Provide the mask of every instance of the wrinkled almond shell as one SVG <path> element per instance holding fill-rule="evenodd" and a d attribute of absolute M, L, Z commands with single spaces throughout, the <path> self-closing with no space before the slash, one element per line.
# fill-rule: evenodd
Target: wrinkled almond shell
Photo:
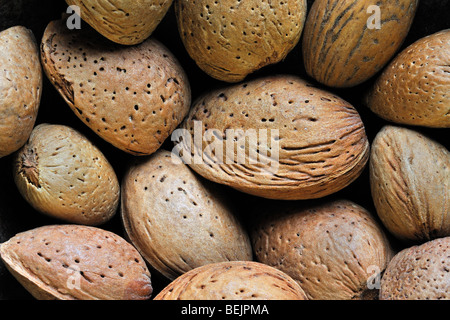
<path fill-rule="evenodd" d="M 346 101 L 295 76 L 275 75 L 254 80 L 207 93 L 196 101 L 182 125 L 182 133 L 187 135 L 180 141 L 173 137 L 178 142 L 176 150 L 195 171 L 204 177 L 215 182 L 227 185 L 246 193 L 267 198 L 292 200 L 318 198 L 334 193 L 346 187 L 360 175 L 368 160 L 369 152 L 369 145 L 364 125 L 356 109 Z"/>

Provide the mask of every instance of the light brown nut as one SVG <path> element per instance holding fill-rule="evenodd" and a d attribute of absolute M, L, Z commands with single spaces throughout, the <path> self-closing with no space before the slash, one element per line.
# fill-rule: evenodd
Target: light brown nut
<path fill-rule="evenodd" d="M 252 260 L 252 249 L 247 232 L 239 220 L 223 190 L 218 186 L 197 176 L 190 168 L 178 160 L 177 165 L 170 151 L 160 150 L 147 159 L 137 162 L 130 166 L 124 178 L 122 188 L 122 216 L 125 229 L 130 239 L 150 265 L 171 280 L 192 269 L 206 264 L 231 260 Z"/>
<path fill-rule="evenodd" d="M 418 4 L 418 0 L 405 0 L 397 1 L 383 0 L 379 1 L 367 0 L 353 0 L 349 1 L 331 0 L 315 0 L 311 8 L 305 26 L 302 47 L 305 67 L 308 74 L 323 84 L 333 87 L 353 87 L 368 80 L 384 67 L 395 54 L 403 43 L 410 29 Z"/>
<path fill-rule="evenodd" d="M 446 148 L 417 131 L 389 125 L 384 127 L 377 135 L 373 142 L 370 163 L 370 182 L 373 201 L 380 219 L 390 232 L 401 240 L 424 241 L 450 235 L 450 198 L 449 194 L 450 176 L 450 154 Z"/>
<path fill-rule="evenodd" d="M 256 262 L 246 261 L 231 261 L 205 265 L 192 270 L 180 276 L 162 290 L 153 300 L 307 300 L 306 296 L 303 290 L 292 278 L 280 271 L 267 265 Z"/>
<path fill-rule="evenodd" d="M 307 4 L 306 0 L 288 0 L 280 2 L 270 2 L 255 0 L 240 1 L 232 0 L 200 0 L 196 1 L 186 0 L 178 0 L 174 4 L 180 35 L 188 53 L 201 69 L 212 77 L 227 82 L 238 82 L 242 80 L 249 74 L 266 66 L 282 61 L 297 44 L 300 39 L 306 17 Z"/>
<path fill-rule="evenodd" d="M 402 51 L 386 68 L 377 80 L 367 97 L 367 104 L 374 113 L 382 118 L 395 123 L 436 128 L 450 128 L 450 28 L 420 39 Z"/>
<path fill-rule="evenodd" d="M 107 1 L 99 0 L 66 0 L 67 5 L 74 5 L 79 7 L 81 18 L 85 21 L 101 34 L 110 40 L 123 45 L 135 45 L 140 43 L 147 39 L 154 31 L 166 14 L 172 4 L 173 0 L 111 0 Z"/>
<path fill-rule="evenodd" d="M 358 177 L 366 165 L 369 154 L 369 145 L 362 120 L 354 107 L 347 102 L 336 96 L 294 76 L 282 75 L 275 75 L 232 86 L 208 93 L 196 101 L 182 125 L 184 138 L 174 151 L 182 154 L 184 160 L 199 174 L 212 181 L 230 186 L 245 193 L 272 199 L 306 199 L 323 197 L 343 189 Z M 180 142 L 178 129 L 171 138 L 175 141 Z"/>
<path fill-rule="evenodd" d="M 120 189 L 118 179 L 113 168 L 100 150 L 83 135 L 70 127 L 60 125 L 40 124 L 33 131 L 28 142 L 14 157 L 14 179 L 18 189 L 27 202 L 40 212 L 67 222 L 89 225 L 100 225 L 110 220 L 115 214 L 117 210 L 120 196 Z"/>
<path fill-rule="evenodd" d="M 295 205 L 283 207 L 275 206 L 255 226 L 251 235 L 257 261 L 267 264 L 284 272 L 298 282 L 310 300 L 320 300 L 376 299 L 378 295 L 377 287 L 382 273 L 386 267 L 393 254 L 390 244 L 384 232 L 368 211 L 353 202 L 345 200 L 336 200 L 323 203 L 317 203 L 301 206 Z"/>
<path fill-rule="evenodd" d="M 151 298 L 152 288 L 150 274 L 142 258 L 133 246 L 117 235 L 107 230 L 89 226 L 65 225 L 48 225 L 17 234 L 8 241 L 1 244 L 0 249 L 1 258 L 14 277 L 38 300 L 144 300 Z"/>
<path fill-rule="evenodd" d="M 405 249 L 395 255 L 389 264 L 381 280 L 380 300 L 450 300 L 450 237 L 439 238 L 416 246 Z"/>
<path fill-rule="evenodd" d="M 42 91 L 42 70 L 39 58 L 39 52 L 33 32 L 21 26 L 16 26 L 0 32 L 0 158 L 11 154 L 16 151 L 25 144 L 35 124 L 36 119 L 40 103 Z"/>
<path fill-rule="evenodd" d="M 43 37 L 41 51 L 44 69 L 49 79 L 78 117 L 99 136 L 119 149 L 134 155 L 148 155 L 157 150 L 184 118 L 189 109 L 191 96 L 189 83 L 186 75 L 176 59 L 160 42 L 150 38 L 138 46 L 124 47 L 106 40 L 90 28 L 70 31 L 65 25 L 63 20 L 51 22 L 47 27 Z"/>

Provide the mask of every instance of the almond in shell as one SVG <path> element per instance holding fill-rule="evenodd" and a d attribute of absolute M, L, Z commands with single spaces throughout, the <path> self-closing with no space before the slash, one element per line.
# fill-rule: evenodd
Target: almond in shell
<path fill-rule="evenodd" d="M 42 40 L 41 53 L 44 69 L 51 82 L 79 118 L 90 128 L 103 139 L 121 150 L 134 155 L 148 155 L 159 149 L 165 140 L 184 118 L 190 107 L 190 86 L 186 75 L 174 55 L 160 42 L 151 38 L 136 46 L 126 47 L 111 42 L 103 38 L 91 28 L 87 27 L 80 30 L 69 30 L 63 20 L 52 21 L 47 27 Z"/>
<path fill-rule="evenodd" d="M 248 261 L 232 261 L 205 265 L 192 270 L 180 276 L 163 289 L 153 300 L 307 300 L 305 293 L 299 285 L 289 276 L 277 269 L 261 263 Z"/>
<path fill-rule="evenodd" d="M 292 200 L 318 198 L 326 196 L 345 188 L 359 176 L 367 163 L 369 154 L 369 144 L 363 123 L 356 109 L 350 104 L 337 96 L 295 76 L 285 75 L 274 75 L 227 87 L 209 92 L 197 99 L 180 129 L 174 132 L 171 139 L 176 141 L 175 153 L 182 155 L 184 161 L 195 171 L 209 180 L 232 187 L 240 191 L 265 198 Z"/>
<path fill-rule="evenodd" d="M 150 274 L 142 258 L 133 246 L 116 234 L 106 230 L 90 226 L 68 225 L 48 225 L 17 234 L 8 241 L 1 244 L 0 249 L 1 257 L 7 268 L 14 276 L 36 299 L 43 300 L 145 300 L 151 298 L 152 288 Z"/>
<path fill-rule="evenodd" d="M 114 169 L 101 151 L 86 137 L 77 131 L 65 125 L 39 124 L 33 131 L 27 144 L 14 155 L 14 180 L 19 191 L 28 203 L 40 212 L 63 221 L 87 225 L 99 225 L 108 221 L 116 214 L 120 196 L 119 182 Z"/>
<path fill-rule="evenodd" d="M 32 31 L 22 26 L 16 26 L 0 32 L 0 143 L 0 158 L 10 155 L 23 146 L 26 142 L 35 124 L 41 99 L 42 91 L 42 70 L 39 57 L 39 50 L 34 35 Z"/>
<path fill-rule="evenodd" d="M 169 151 L 158 150 L 155 154 L 130 166 L 123 180 L 122 189 L 122 217 L 125 229 L 129 238 L 150 265 L 171 280 L 192 269 L 207 264 L 225 261 L 252 260 L 252 250 L 249 237 L 246 230 L 237 215 L 237 211 L 230 203 L 233 199 L 224 195 L 225 191 L 222 187 L 204 179 L 184 164 Z"/>
<path fill-rule="evenodd" d="M 373 142 L 370 163 L 370 181 L 372 196 L 378 215 L 390 232 L 398 238 L 407 241 L 427 241 L 437 237 L 450 236 L 450 187 L 450 154 L 445 147 L 416 130 L 395 126 L 387 125 L 378 133 Z"/>

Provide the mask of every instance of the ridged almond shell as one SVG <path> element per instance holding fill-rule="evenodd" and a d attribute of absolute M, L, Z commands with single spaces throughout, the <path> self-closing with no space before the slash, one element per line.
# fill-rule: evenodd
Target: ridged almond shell
<path fill-rule="evenodd" d="M 373 141 L 370 163 L 370 181 L 372 196 L 378 215 L 390 232 L 400 239 L 407 241 L 427 241 L 437 237 L 450 236 L 450 230 L 450 154 L 445 147 L 421 133 L 411 129 L 389 125 L 382 128 Z"/>
<path fill-rule="evenodd" d="M 324 300 L 377 299 L 381 275 L 393 255 L 392 248 L 381 226 L 367 210 L 351 201 L 345 200 L 334 200 L 321 203 L 313 203 L 302 205 L 275 206 L 264 208 L 265 213 L 252 229 L 251 235 L 257 261 L 267 264 L 284 272 L 297 281 L 311 300 Z"/>
<path fill-rule="evenodd" d="M 180 129 L 174 132 L 171 139 L 177 142 L 174 152 L 181 154 L 184 160 L 191 168 L 204 177 L 215 182 L 229 186 L 246 193 L 267 198 L 292 200 L 318 198 L 337 192 L 352 183 L 361 173 L 367 162 L 369 154 L 369 145 L 364 125 L 356 109 L 346 101 L 295 76 L 285 75 L 275 75 L 258 79 L 212 91 L 197 99 Z"/>
<path fill-rule="evenodd" d="M 403 0 L 397 1 L 383 0 L 379 1 L 369 0 L 352 0 L 348 1 L 332 0 L 315 0 L 311 8 L 305 25 L 302 46 L 304 62 L 307 73 L 321 83 L 331 87 L 353 87 L 367 81 L 383 68 L 395 54 L 403 43 L 409 31 L 415 15 L 419 0 Z M 374 23 L 379 21 L 379 27 Z"/>

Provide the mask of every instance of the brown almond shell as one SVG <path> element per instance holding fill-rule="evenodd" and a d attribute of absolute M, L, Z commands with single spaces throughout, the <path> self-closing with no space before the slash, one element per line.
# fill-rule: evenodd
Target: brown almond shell
<path fill-rule="evenodd" d="M 194 104 L 181 127 L 182 140 L 175 133 L 171 139 L 179 142 L 174 151 L 180 153 L 192 169 L 209 180 L 232 187 L 240 191 L 265 198 L 293 200 L 319 198 L 336 192 L 346 187 L 360 175 L 368 160 L 369 152 L 369 145 L 364 125 L 356 109 L 346 101 L 295 76 L 285 75 L 274 75 L 234 85 L 210 92 L 199 98 Z M 222 155 L 214 149 L 223 150 Z"/>
<path fill-rule="evenodd" d="M 367 210 L 351 201 L 345 200 L 335 200 L 326 202 L 301 205 L 272 206 L 264 209 L 264 214 L 252 229 L 251 236 L 256 260 L 283 271 L 297 281 L 311 300 L 326 300 L 377 299 L 378 295 L 377 285 L 382 273 L 393 255 L 391 246 L 382 227 Z"/>
<path fill-rule="evenodd" d="M 435 33 L 418 40 L 399 53 L 378 78 L 367 96 L 367 105 L 379 117 L 397 124 L 420 126 L 435 128 L 450 128 L 450 28 Z"/>
<path fill-rule="evenodd" d="M 112 0 L 108 1 L 90 0 L 65 0 L 70 7 L 72 5 L 80 7 L 80 14 L 84 21 L 85 21 L 105 37 L 114 42 L 125 45 L 135 45 L 143 42 L 150 36 L 162 20 L 172 4 L 173 0 Z"/>
<path fill-rule="evenodd" d="M 191 93 L 187 76 L 174 55 L 161 43 L 151 38 L 136 46 L 126 47 L 113 43 L 97 34 L 92 28 L 86 27 L 81 30 L 68 30 L 63 20 L 49 22 L 42 40 L 41 53 L 44 69 L 49 79 L 77 116 L 91 129 L 106 141 L 123 151 L 135 155 L 148 155 L 156 151 L 184 118 L 189 109 Z"/>
<path fill-rule="evenodd" d="M 238 82 L 242 80 L 248 75 L 266 66 L 280 62 L 290 53 L 299 42 L 306 18 L 307 0 L 288 0 L 281 2 L 264 2 L 257 0 L 236 1 L 232 0 L 200 0 L 196 1 L 186 0 L 178 0 L 174 4 L 180 36 L 188 53 L 201 69 L 213 78 L 227 82 Z"/>
<path fill-rule="evenodd" d="M 397 1 L 383 0 L 375 2 L 370 0 L 353 0 L 349 1 L 331 0 L 316 0 L 312 5 L 305 25 L 302 42 L 303 55 L 305 68 L 308 74 L 321 83 L 331 87 L 343 88 L 356 86 L 366 81 L 378 73 L 390 60 L 396 53 L 403 43 L 409 31 L 418 6 L 419 0 L 403 0 Z M 380 12 L 372 10 L 371 5 L 376 5 Z M 380 22 L 379 27 L 372 22 Z"/>
<path fill-rule="evenodd" d="M 67 225 L 48 225 L 17 234 L 8 241 L 1 244 L 0 249 L 1 257 L 7 268 L 22 285 L 38 300 L 146 300 L 151 297 L 152 289 L 150 274 L 144 261 L 134 247 L 119 236 L 109 231 L 91 226 Z"/>
<path fill-rule="evenodd" d="M 33 32 L 22 26 L 16 26 L 0 32 L 0 64 L 1 68 L 0 73 L 0 158 L 11 154 L 15 152 L 25 144 L 35 124 L 41 99 L 42 91 L 42 70 L 39 57 L 39 50 Z"/>
<path fill-rule="evenodd" d="M 153 300 L 307 300 L 302 288 L 291 278 L 287 275 L 279 270 L 258 262 L 244 261 L 232 261 L 205 265 L 192 270 L 180 276 L 163 289 Z"/>
<path fill-rule="evenodd" d="M 389 264 L 381 280 L 380 300 L 450 300 L 450 237 L 443 237 L 404 249 L 395 255 Z"/>
<path fill-rule="evenodd" d="M 43 123 L 35 127 L 28 142 L 13 157 L 13 170 L 14 180 L 19 192 L 30 205 L 38 211 L 61 221 L 86 225 L 101 225 L 112 219 L 116 213 L 120 198 L 120 189 L 119 182 L 114 169 L 101 151 L 84 135 L 68 126 L 47 124 Z"/>
<path fill-rule="evenodd" d="M 249 237 L 242 223 L 238 218 L 236 208 L 230 205 L 231 198 L 225 196 L 223 188 L 208 181 L 197 175 L 177 158 L 173 158 L 171 152 L 159 149 L 155 154 L 144 160 L 133 164 L 127 171 L 122 184 L 122 218 L 125 230 L 129 238 L 150 265 L 171 280 L 192 269 L 207 264 L 225 261 L 252 260 L 252 250 Z M 171 236 L 166 236 L 169 229 Z"/>
<path fill-rule="evenodd" d="M 373 142 L 370 163 L 370 181 L 372 197 L 379 217 L 388 230 L 398 238 L 407 241 L 427 241 L 437 237 L 450 236 L 450 204 L 449 200 L 450 168 L 450 154 L 445 147 L 416 130 L 395 126 L 387 125 L 378 133 Z"/>

